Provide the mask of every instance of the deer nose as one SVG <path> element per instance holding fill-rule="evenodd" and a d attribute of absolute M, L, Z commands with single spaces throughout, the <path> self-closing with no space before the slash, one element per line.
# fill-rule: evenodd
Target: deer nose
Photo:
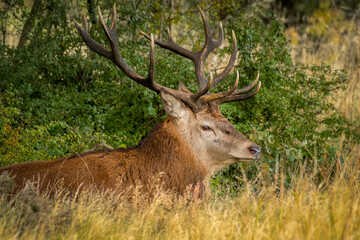
<path fill-rule="evenodd" d="M 254 155 L 257 160 L 260 156 L 261 151 L 261 147 L 257 145 L 253 146 L 252 146 L 248 148 L 249 152 L 253 155 Z"/>

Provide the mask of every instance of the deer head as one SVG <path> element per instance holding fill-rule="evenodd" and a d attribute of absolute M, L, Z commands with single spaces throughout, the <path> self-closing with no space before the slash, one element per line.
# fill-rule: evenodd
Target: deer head
<path fill-rule="evenodd" d="M 105 48 L 91 38 L 86 28 L 87 24 L 84 16 L 82 27 L 74 20 L 76 27 L 88 47 L 98 54 L 107 58 L 117 66 L 130 78 L 140 84 L 160 94 L 163 107 L 170 116 L 165 121 L 170 122 L 181 135 L 183 140 L 189 144 L 197 157 L 206 167 L 210 175 L 228 165 L 236 162 L 253 160 L 260 157 L 260 147 L 249 140 L 234 128 L 228 120 L 224 118 L 219 109 L 219 105 L 224 103 L 249 99 L 257 93 L 261 86 L 258 75 L 253 83 L 246 87 L 238 89 L 239 77 L 238 71 L 234 85 L 227 91 L 218 93 L 210 93 L 209 90 L 224 80 L 233 68 L 237 57 L 237 43 L 235 35 L 232 30 L 232 53 L 229 62 L 222 72 L 214 78 L 210 72 L 209 80 L 205 77 L 204 66 L 207 57 L 214 49 L 220 46 L 223 40 L 223 28 L 220 22 L 218 38 L 214 40 L 211 36 L 208 23 L 203 11 L 199 8 L 204 23 L 205 35 L 205 43 L 200 51 L 192 52 L 174 43 L 168 28 L 168 41 L 164 42 L 154 39 L 153 35 L 148 35 L 143 32 L 140 33 L 150 40 L 150 64 L 148 74 L 146 78 L 135 72 L 124 60 L 121 56 L 118 42 L 115 5 L 113 6 L 112 23 L 110 28 L 106 25 L 99 7 L 98 11 L 101 24 L 111 45 L 111 51 Z M 155 80 L 155 60 L 154 47 L 155 43 L 160 46 L 193 61 L 195 68 L 197 83 L 199 91 L 195 93 L 190 92 L 180 81 L 178 91 L 158 84 Z"/>

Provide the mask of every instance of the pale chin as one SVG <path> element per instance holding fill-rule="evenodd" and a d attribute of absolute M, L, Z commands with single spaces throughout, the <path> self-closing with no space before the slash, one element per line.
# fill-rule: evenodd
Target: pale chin
<path fill-rule="evenodd" d="M 240 159 L 237 161 L 242 162 L 252 162 L 256 160 L 256 158 L 252 158 L 254 159 Z"/>
<path fill-rule="evenodd" d="M 253 161 L 257 159 L 256 157 L 250 158 L 241 158 L 231 155 L 231 158 L 235 160 L 237 162 L 249 162 Z"/>

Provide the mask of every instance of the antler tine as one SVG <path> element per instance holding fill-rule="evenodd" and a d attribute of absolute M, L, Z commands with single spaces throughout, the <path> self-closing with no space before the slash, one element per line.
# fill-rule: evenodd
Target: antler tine
<path fill-rule="evenodd" d="M 198 99 L 209 91 L 209 89 L 210 89 L 213 82 L 213 76 L 211 72 L 210 73 L 210 79 L 207 84 L 207 86 L 203 89 L 199 91 L 193 95 L 192 96 L 193 99 L 196 100 Z"/>
<path fill-rule="evenodd" d="M 208 81 L 205 76 L 204 71 L 204 66 L 206 59 L 208 56 L 213 50 L 221 45 L 223 39 L 223 35 L 222 24 L 220 21 L 219 28 L 219 33 L 218 40 L 214 41 L 211 35 L 208 22 L 206 17 L 202 10 L 199 6 L 197 6 L 199 10 L 204 24 L 205 38 L 205 42 L 203 47 L 198 53 L 197 51 L 198 58 L 194 61 L 196 74 L 198 83 L 199 89 L 205 89 L 208 84 Z"/>
<path fill-rule="evenodd" d="M 113 7 L 112 22 L 110 29 L 115 29 L 113 28 L 117 29 L 117 23 L 116 21 L 117 17 L 116 10 L 116 6 L 114 3 Z"/>
<path fill-rule="evenodd" d="M 154 77 L 155 71 L 155 49 L 154 38 L 152 34 L 151 35 L 150 53 L 150 63 L 149 68 L 148 75 L 147 79 L 151 81 L 151 85 L 154 86 L 158 85 L 157 84 L 155 81 Z"/>
<path fill-rule="evenodd" d="M 119 52 L 119 48 L 117 38 L 117 29 L 109 29 L 105 23 L 105 22 L 102 15 L 101 10 L 99 5 L 97 8 L 100 21 L 102 27 L 105 32 L 110 43 L 111 47 L 114 52 L 115 49 L 115 55 Z M 114 21 L 113 20 L 112 25 L 114 25 Z M 117 39 L 112 39 L 115 37 Z M 116 26 L 116 23 L 115 24 Z"/>
<path fill-rule="evenodd" d="M 198 5 L 197 7 L 200 12 L 204 25 L 204 29 L 206 38 L 205 39 L 205 43 L 203 48 L 205 48 L 206 44 L 207 46 L 209 41 L 210 42 L 212 40 L 211 38 L 211 34 L 209 29 L 209 25 L 208 23 L 205 15 L 201 8 Z"/>
<path fill-rule="evenodd" d="M 249 86 L 239 89 L 237 89 L 234 93 L 234 95 L 236 95 L 247 92 L 253 88 L 255 88 L 253 87 L 257 84 L 259 77 L 259 73 L 258 73 L 256 78 Z"/>
<path fill-rule="evenodd" d="M 98 12 L 100 21 L 103 28 L 110 43 L 111 47 L 111 51 L 105 48 L 98 43 L 91 37 L 87 31 L 86 24 L 87 26 L 85 16 L 83 18 L 83 28 L 80 27 L 78 23 L 74 20 L 75 25 L 77 29 L 87 46 L 92 50 L 98 54 L 107 58 L 116 64 L 128 77 L 146 87 L 156 92 L 160 92 L 161 86 L 155 82 L 154 77 L 155 60 L 154 53 L 154 40 L 151 41 L 150 48 L 150 61 L 149 72 L 147 78 L 145 78 L 134 71 L 124 60 L 121 56 L 119 49 L 117 29 L 116 18 L 116 6 L 114 3 L 113 10 L 112 23 L 110 28 L 106 25 L 102 15 L 100 7 L 98 7 Z"/>
<path fill-rule="evenodd" d="M 178 85 L 178 90 L 189 94 L 192 94 L 192 92 L 186 88 L 186 86 L 180 81 Z"/>
<path fill-rule="evenodd" d="M 83 29 L 87 31 L 87 21 L 84 13 L 82 16 L 83 24 L 82 22 Z M 77 25 L 78 23 L 74 20 Z"/>
<path fill-rule="evenodd" d="M 83 17 L 83 24 L 84 29 L 80 27 L 79 23 L 75 20 L 73 20 L 74 24 L 81 36 L 84 41 L 88 47 L 98 54 L 105 57 L 109 59 L 111 59 L 112 55 L 111 51 L 108 50 L 102 46 L 93 39 L 91 37 L 87 31 L 86 24 L 87 26 L 86 20 L 84 15 Z"/>
<path fill-rule="evenodd" d="M 236 91 L 232 94 L 226 97 L 218 99 L 217 102 L 218 104 L 222 104 L 228 102 L 238 101 L 242 101 L 250 98 L 256 95 L 259 91 L 261 87 L 261 81 L 260 81 L 257 86 L 255 90 L 247 94 L 241 95 L 238 94 L 240 93 Z M 248 88 L 253 85 L 252 83 L 250 86 L 246 87 L 247 88 Z M 258 76 L 257 79 L 253 82 L 255 82 L 258 80 Z M 242 93 L 245 92 L 244 90 Z M 243 90 L 242 89 L 238 89 L 241 90 Z M 246 88 L 242 88 L 244 89 Z"/>
<path fill-rule="evenodd" d="M 239 83 L 239 72 L 237 71 L 236 79 L 235 82 L 231 88 L 227 91 L 213 94 L 202 96 L 202 99 L 206 102 L 216 101 L 217 100 L 228 96 L 232 94 L 236 89 Z"/>
<path fill-rule="evenodd" d="M 235 34 L 233 30 L 232 31 L 232 51 L 230 59 L 227 65 L 223 71 L 215 78 L 212 86 L 214 86 L 221 82 L 223 79 L 227 77 L 227 76 L 233 68 L 235 64 L 237 57 L 237 42 Z"/>
<path fill-rule="evenodd" d="M 200 7 L 198 5 L 197 7 L 200 12 L 204 24 L 205 38 L 206 36 L 204 47 L 203 45 L 203 49 L 207 47 L 208 44 L 212 44 L 214 45 L 211 51 L 209 51 L 209 53 L 222 44 L 223 38 L 223 28 L 221 20 L 219 24 L 219 28 L 218 39 L 215 41 L 211 36 L 211 34 L 208 22 L 206 17 L 204 13 Z"/>
<path fill-rule="evenodd" d="M 219 28 L 218 39 L 216 41 L 218 45 L 219 43 L 219 47 L 222 43 L 224 34 L 223 32 L 223 28 L 222 21 L 220 21 L 219 24 Z"/>
<path fill-rule="evenodd" d="M 163 42 L 155 39 L 155 43 L 161 47 L 172 51 L 173 52 L 194 61 L 195 57 L 195 54 L 192 52 L 174 43 L 171 37 L 170 32 L 168 32 L 168 36 L 170 36 L 167 42 Z M 150 35 L 147 34 L 140 30 L 140 34 L 141 34 L 146 38 L 149 40 L 151 39 Z"/>

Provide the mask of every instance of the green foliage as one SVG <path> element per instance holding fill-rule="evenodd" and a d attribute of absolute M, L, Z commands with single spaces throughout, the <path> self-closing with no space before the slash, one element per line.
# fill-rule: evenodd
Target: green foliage
<path fill-rule="evenodd" d="M 238 69 L 243 79 L 249 79 L 249 84 L 259 72 L 262 83 L 262 88 L 257 96 L 244 102 L 230 104 L 222 106 L 223 113 L 237 128 L 263 147 L 266 156 L 262 159 L 263 165 L 271 174 L 275 174 L 276 163 L 280 159 L 288 160 L 282 163 L 282 170 L 291 174 L 300 165 L 308 162 L 313 165 L 314 157 L 318 153 L 317 164 L 327 168 L 328 162 L 336 162 L 336 156 L 328 151 L 330 146 L 338 148 L 338 140 L 342 134 L 346 134 L 346 139 L 353 138 L 359 140 L 359 131 L 336 110 L 331 102 L 331 96 L 336 90 L 345 88 L 347 81 L 346 71 L 333 70 L 328 66 L 305 66 L 301 64 L 293 63 L 284 33 L 284 26 L 271 11 L 267 13 L 267 19 L 272 19 L 271 23 L 267 25 L 263 24 L 260 17 L 265 11 L 257 9 L 249 13 L 239 15 L 234 5 L 234 15 L 229 14 L 228 29 L 233 29 L 237 34 L 239 50 L 242 56 Z M 232 179 L 231 184 L 239 182 L 235 176 L 243 174 L 238 166 L 230 166 L 219 178 Z M 253 177 L 260 171 L 255 166 L 248 169 L 248 174 Z M 286 183 L 290 183 L 291 179 L 289 175 Z M 326 177 L 319 174 L 320 180 Z"/>
<path fill-rule="evenodd" d="M 0 65 L 1 120 L 0 139 L 0 160 L 2 165 L 18 162 L 52 159 L 88 149 L 104 140 L 114 147 L 125 147 L 137 144 L 153 126 L 163 118 L 165 113 L 160 105 L 159 96 L 128 79 L 110 62 L 86 49 L 66 13 L 70 13 L 75 6 L 68 2 L 60 1 L 50 7 L 44 6 L 44 16 L 37 18 L 26 46 L 17 48 L 1 45 Z M 230 41 L 229 29 L 233 29 L 237 37 L 240 60 L 236 67 L 240 74 L 243 86 L 248 85 L 259 72 L 263 87 L 257 96 L 247 101 L 222 105 L 222 113 L 243 133 L 263 147 L 263 169 L 254 165 L 246 170 L 248 175 L 254 176 L 264 169 L 272 175 L 277 174 L 276 161 L 283 159 L 282 168 L 287 170 L 288 183 L 292 172 L 301 163 L 312 160 L 314 155 L 327 157 L 317 159 L 319 165 L 335 161 L 330 149 L 343 133 L 348 140 L 351 136 L 358 142 L 360 132 L 338 113 L 329 100 L 333 91 L 346 87 L 346 72 L 333 70 L 326 66 L 306 66 L 292 63 L 290 52 L 284 33 L 284 26 L 272 12 L 256 7 L 244 6 L 233 1 L 226 1 L 222 4 L 215 2 L 207 12 L 216 18 L 213 25 L 221 18 Z M 149 6 L 145 0 L 135 7 L 132 1 L 125 1 L 117 6 L 121 54 L 128 64 L 143 76 L 147 75 L 149 44 L 147 40 L 139 38 L 138 30 L 151 31 L 166 36 L 162 30 L 169 24 L 185 24 L 189 29 L 177 37 L 177 42 L 189 45 L 196 49 L 202 45 L 203 28 L 197 11 L 181 12 L 177 5 L 168 10 L 160 4 Z M 174 89 L 181 80 L 191 89 L 196 91 L 194 68 L 190 61 L 156 47 L 156 81 Z M 241 165 L 234 165 L 218 174 L 214 181 L 235 189 L 241 183 L 236 176 L 243 174 Z M 89 30 L 96 40 L 107 46 L 107 39 L 100 27 L 96 16 L 90 13 Z M 105 1 L 102 5 L 103 15 L 108 16 L 112 3 Z M 226 83 L 222 83 L 216 91 L 224 90 L 233 83 L 233 74 Z M 217 51 L 221 57 L 231 51 L 229 46 Z M 264 14 L 270 23 L 262 22 Z M 201 4 L 205 9 L 210 4 L 205 2 Z M 20 3 L 14 7 L 23 8 Z"/>
<path fill-rule="evenodd" d="M 83 152 L 96 144 L 107 140 L 108 136 L 100 132 L 96 132 L 91 127 L 82 128 L 75 126 L 71 126 L 67 123 L 63 121 L 50 121 L 45 124 L 38 125 L 32 124 L 31 120 L 27 120 L 22 117 L 25 115 L 22 111 L 14 107 L 5 107 L 8 105 L 17 103 L 21 104 L 21 100 L 13 98 L 14 94 L 5 92 L 0 100 L 0 130 L 0 165 L 3 166 L 19 162 L 45 160 L 55 159 L 66 154 L 72 154 L 78 152 Z"/>

